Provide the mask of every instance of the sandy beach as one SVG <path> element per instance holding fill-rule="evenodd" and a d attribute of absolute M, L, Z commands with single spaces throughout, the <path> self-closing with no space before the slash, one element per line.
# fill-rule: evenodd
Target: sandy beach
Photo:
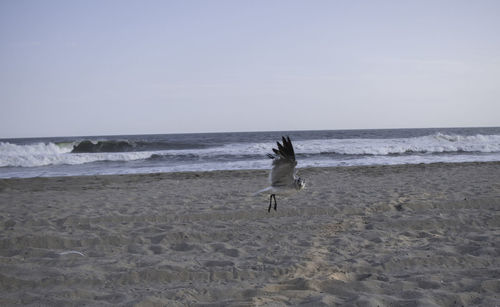
<path fill-rule="evenodd" d="M 266 187 L 268 171 L 220 171 L 216 172 L 16 179 L 0 180 L 0 305 L 65 306 L 178 306 L 270 306 L 293 305 L 316 306 L 500 306 L 500 163 L 480 163 L 322 168 L 299 169 L 299 175 L 307 181 L 307 189 L 287 198 L 277 197 L 278 210 L 267 213 L 268 195 L 254 196 L 253 192 Z"/>

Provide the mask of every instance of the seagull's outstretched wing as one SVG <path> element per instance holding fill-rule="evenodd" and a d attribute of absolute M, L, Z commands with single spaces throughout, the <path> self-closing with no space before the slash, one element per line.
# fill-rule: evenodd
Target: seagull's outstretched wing
<path fill-rule="evenodd" d="M 291 141 L 289 137 L 282 137 L 282 144 L 277 142 L 278 149 L 272 148 L 273 152 L 276 154 L 275 156 L 270 154 L 268 156 L 273 159 L 273 165 L 270 176 L 271 186 L 287 186 L 292 185 L 294 181 L 295 167 L 297 164 L 293 147 Z"/>

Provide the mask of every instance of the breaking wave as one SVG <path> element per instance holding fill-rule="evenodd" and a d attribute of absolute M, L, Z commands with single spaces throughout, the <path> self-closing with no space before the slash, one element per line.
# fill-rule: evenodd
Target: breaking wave
<path fill-rule="evenodd" d="M 0 167 L 32 167 L 52 165 L 73 165 L 104 161 L 136 161 L 143 160 L 149 163 L 196 163 L 230 163 L 236 161 L 248 161 L 250 167 L 256 160 L 265 161 L 265 155 L 270 152 L 274 142 L 234 143 L 216 146 L 204 144 L 199 142 L 193 143 L 172 142 L 115 140 L 97 141 L 84 140 L 64 143 L 53 143 L 15 144 L 7 142 L 0 142 Z M 354 138 L 342 139 L 315 139 L 294 141 L 295 150 L 299 159 L 310 159 L 301 165 L 307 165 L 311 163 L 312 159 L 325 161 L 329 159 L 351 156 L 368 161 L 372 161 L 372 157 L 383 157 L 388 159 L 393 156 L 402 156 L 423 155 L 430 156 L 427 160 L 432 161 L 432 155 L 455 154 L 483 154 L 500 153 L 500 135 L 459 135 L 436 133 L 431 135 L 416 137 L 384 139 L 385 138 L 371 139 Z"/>
<path fill-rule="evenodd" d="M 425 154 L 448 153 L 456 153 L 460 152 L 469 153 L 487 153 L 500 152 L 500 135 L 477 135 L 473 136 L 451 135 L 437 133 L 432 135 L 410 138 L 388 139 L 341 139 L 319 140 L 313 140 L 301 142 L 296 142 L 297 152 L 314 153 L 319 151 L 322 153 L 332 153 L 350 155 L 392 155 L 418 153 Z"/>
<path fill-rule="evenodd" d="M 110 152 L 122 152 L 145 151 L 171 150 L 194 149 L 206 148 L 206 145 L 200 144 L 176 142 L 144 141 L 116 140 L 100 140 L 98 141 L 84 140 L 79 142 L 75 142 L 71 151 L 73 153 L 87 153 Z"/>
<path fill-rule="evenodd" d="M 32 167 L 50 165 L 59 165 L 64 164 L 73 165 L 101 161 L 126 161 L 149 158 L 150 154 L 146 152 L 134 152 L 126 153 L 124 152 L 112 153 L 72 154 L 73 144 L 39 143 L 26 145 L 22 145 L 0 142 L 0 167 L 5 167 L 9 166 L 18 167 Z"/>

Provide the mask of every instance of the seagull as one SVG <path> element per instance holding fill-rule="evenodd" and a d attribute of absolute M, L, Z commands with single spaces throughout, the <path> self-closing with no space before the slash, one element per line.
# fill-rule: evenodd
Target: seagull
<path fill-rule="evenodd" d="M 299 191 L 305 187 L 305 181 L 297 176 L 295 168 L 297 164 L 293 147 L 290 138 L 282 136 L 282 144 L 277 142 L 278 149 L 273 148 L 272 151 L 275 153 L 266 155 L 273 160 L 272 167 L 269 177 L 270 186 L 257 192 L 257 193 L 270 192 L 270 198 L 268 212 L 270 212 L 272 204 L 272 200 L 274 197 L 274 210 L 277 210 L 276 194 L 283 195 L 291 194 L 291 193 Z"/>

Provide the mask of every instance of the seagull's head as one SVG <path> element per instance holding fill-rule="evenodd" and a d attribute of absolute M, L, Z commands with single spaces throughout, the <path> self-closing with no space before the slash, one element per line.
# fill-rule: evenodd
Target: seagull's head
<path fill-rule="evenodd" d="M 304 180 L 299 177 L 300 178 L 297 178 L 295 182 L 296 188 L 298 190 L 300 190 L 306 187 L 306 184 Z"/>

